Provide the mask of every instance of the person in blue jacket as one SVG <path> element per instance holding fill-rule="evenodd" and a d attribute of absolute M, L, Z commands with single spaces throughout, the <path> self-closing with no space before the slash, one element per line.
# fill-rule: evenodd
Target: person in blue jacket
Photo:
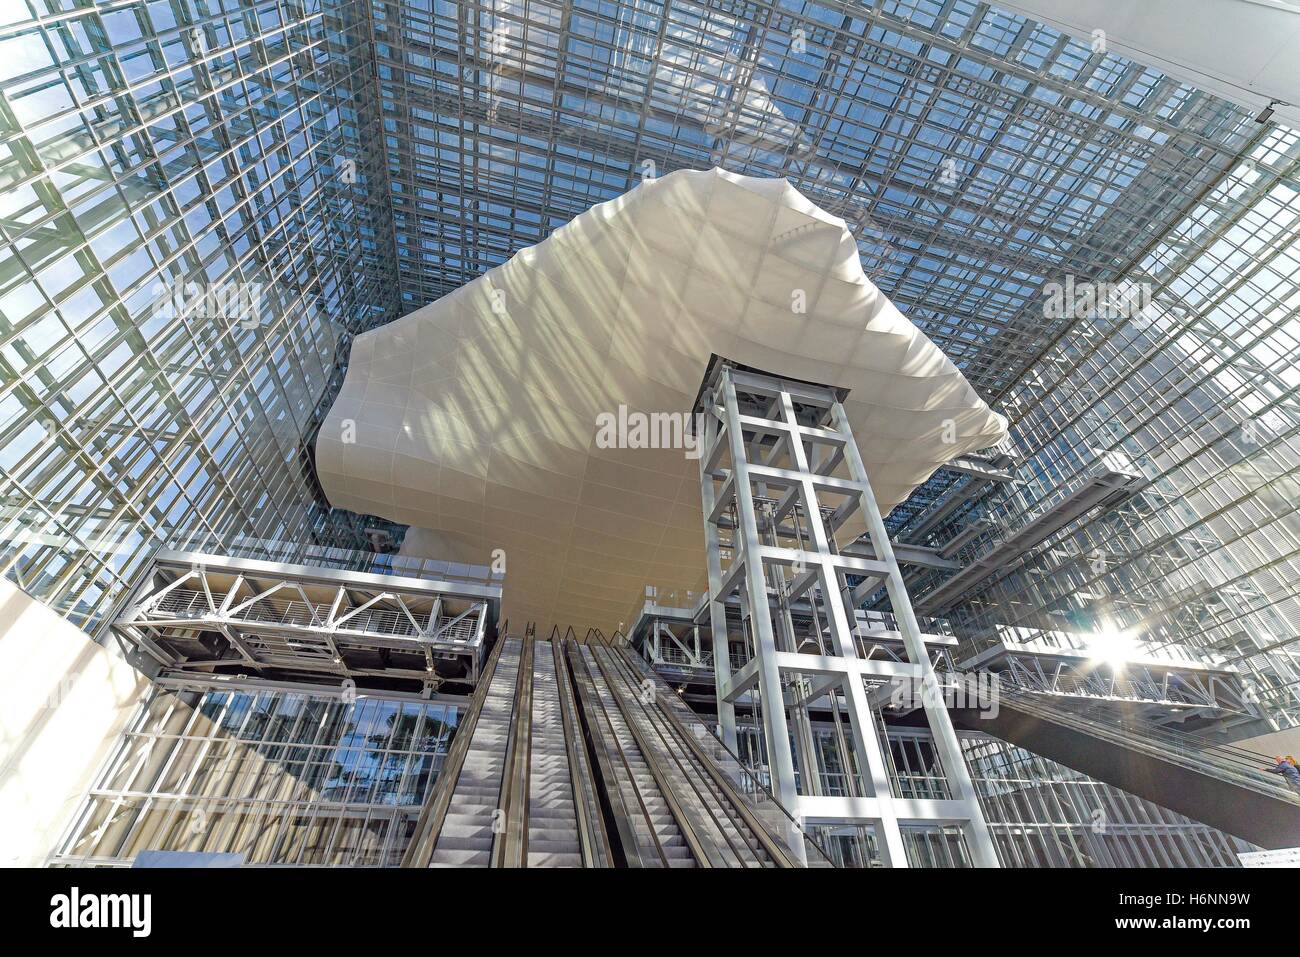
<path fill-rule="evenodd" d="M 1300 795 L 1300 771 L 1293 759 L 1284 758 L 1279 756 L 1276 760 L 1276 765 L 1272 768 L 1264 768 L 1271 773 L 1281 774 L 1294 792 Z"/>

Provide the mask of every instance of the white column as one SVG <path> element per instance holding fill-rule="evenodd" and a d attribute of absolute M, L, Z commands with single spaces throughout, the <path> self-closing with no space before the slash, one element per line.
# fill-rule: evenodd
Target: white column
<path fill-rule="evenodd" d="M 737 504 L 738 520 L 734 538 L 736 554 L 732 560 L 744 562 L 744 586 L 749 598 L 750 620 L 756 655 L 759 659 L 759 685 L 773 795 L 788 809 L 795 808 L 797 801 L 793 761 L 784 706 L 784 699 L 762 562 L 753 498 L 735 388 L 729 375 L 724 373 L 722 388 L 726 419 L 726 435 L 731 452 L 733 485 Z"/>
<path fill-rule="evenodd" d="M 720 544 L 717 527 L 709 520 L 717 501 L 713 481 L 707 471 L 709 462 L 713 457 L 714 447 L 720 438 L 717 418 L 711 410 L 714 402 L 711 394 L 706 399 L 706 410 L 702 418 L 705 432 L 701 446 L 700 466 L 708 583 L 708 606 L 713 649 L 715 688 L 720 735 L 724 744 L 735 754 L 739 753 L 734 703 L 724 700 L 723 689 L 731 677 L 728 636 L 725 607 L 719 592 L 721 585 Z"/>
<path fill-rule="evenodd" d="M 939 683 L 926 651 L 924 641 L 880 512 L 849 422 L 841 404 L 837 401 L 832 408 L 833 425 L 847 440 L 843 448 L 851 476 L 860 489 L 860 506 L 876 558 L 890 566 L 885 582 L 892 612 L 897 620 L 909 660 L 920 669 L 921 699 L 950 790 L 965 806 L 966 822 L 963 826 L 969 851 L 976 866 L 997 867 L 999 863 L 991 834 L 984 819 L 957 737 L 946 708 Z"/>
<path fill-rule="evenodd" d="M 997 867 L 996 853 L 956 737 L 869 480 L 842 406 L 833 391 L 724 367 L 718 372 L 705 401 L 708 414 L 701 472 L 720 723 L 735 737 L 734 699 L 747 687 L 757 687 L 774 795 L 795 816 L 873 825 L 884 863 L 907 867 L 902 823 L 960 823 L 973 864 Z M 871 793 L 861 799 L 820 796 L 814 780 L 804 781 L 802 796 L 796 789 L 783 680 L 813 680 L 845 703 L 857 769 Z M 865 675 L 903 678 L 920 684 L 922 703 L 952 797 L 936 803 L 895 799 L 890 762 L 881 742 L 881 727 L 863 684 Z M 730 452 L 730 473 L 722 493 L 735 496 L 737 521 L 733 536 L 733 565 L 727 577 L 749 619 L 757 662 L 745 669 L 746 685 L 734 689 L 727 654 L 724 583 L 719 552 L 716 471 L 707 464 L 724 450 Z M 899 626 L 907 662 L 861 659 L 854 639 L 855 610 L 840 576 L 868 571 L 883 581 Z M 826 654 L 812 655 L 797 647 L 785 652 L 777 647 L 775 625 L 786 612 L 769 594 L 768 584 L 808 583 L 807 569 L 816 574 L 805 593 L 813 603 L 814 619 L 824 610 L 830 641 Z M 861 510 L 874 548 L 875 561 L 838 555 L 820 511 L 819 491 L 845 497 L 841 511 Z M 773 489 L 807 526 L 807 542 L 796 549 L 784 546 L 779 531 L 771 540 L 779 544 L 764 550 L 754 502 L 754 482 Z M 847 468 L 850 479 L 817 474 L 804 443 L 829 445 Z M 766 412 L 741 417 L 737 389 L 761 398 Z M 806 728 L 800 743 L 807 775 L 817 775 L 812 737 Z M 801 425 L 794 402 L 820 412 Z M 777 466 L 782 440 L 788 446 L 788 469 Z M 763 435 L 780 435 L 778 445 L 765 451 Z M 799 639 L 792 624 L 786 624 L 792 644 Z M 789 563 L 794 562 L 794 578 L 784 579 Z M 754 441 L 746 446 L 747 428 Z"/>

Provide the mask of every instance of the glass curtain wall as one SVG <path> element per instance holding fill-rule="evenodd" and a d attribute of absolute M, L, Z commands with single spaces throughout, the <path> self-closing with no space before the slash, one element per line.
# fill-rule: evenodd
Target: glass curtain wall
<path fill-rule="evenodd" d="M 397 866 L 453 737 L 459 713 L 457 707 L 423 701 L 295 693 L 279 690 L 236 692 L 197 687 L 192 690 L 157 689 L 141 707 L 90 790 L 70 832 L 51 860 L 56 864 L 127 866 L 143 849 L 240 854 L 248 865 Z"/>
<path fill-rule="evenodd" d="M 1088 479 L 1106 454 L 1115 453 L 1141 474 L 1145 485 L 1137 496 L 1110 511 L 1094 511 L 1036 547 L 950 612 L 959 634 L 974 648 L 1008 627 L 1129 634 L 1149 652 L 1228 663 L 1243 672 L 1251 695 L 1278 728 L 1300 722 L 1300 449 L 1300 132 L 1265 128 L 1235 169 L 1211 189 L 1170 233 L 1153 244 L 1124 279 L 1124 290 L 1146 285 L 1152 303 L 1128 316 L 1084 309 L 1069 331 L 1009 394 L 1000 408 L 1011 417 L 1013 441 L 1026 460 L 1018 473 L 1023 483 L 986 496 L 959 510 L 931 539 L 941 543 L 977 517 L 991 519 L 990 531 L 962 552 L 966 560 L 1043 513 Z"/>
<path fill-rule="evenodd" d="M 1239 867 L 1236 852 L 1254 850 L 1254 846 L 995 738 L 962 737 L 963 750 L 1003 867 Z"/>
<path fill-rule="evenodd" d="M 0 12 L 0 572 L 87 629 L 102 621 L 155 546 L 185 535 L 306 539 L 319 519 L 318 496 L 303 445 L 353 334 L 396 314 L 391 219 L 363 145 L 376 139 L 362 3 L 313 0 L 154 0 L 100 5 L 74 0 L 17 0 Z"/>

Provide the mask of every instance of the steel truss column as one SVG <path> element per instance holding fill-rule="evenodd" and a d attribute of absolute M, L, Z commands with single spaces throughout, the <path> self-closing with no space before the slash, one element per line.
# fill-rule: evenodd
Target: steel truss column
<path fill-rule="evenodd" d="M 962 749 L 947 711 L 938 679 L 927 655 L 924 641 L 881 513 L 843 406 L 837 400 L 831 408 L 832 425 L 845 438 L 844 455 L 853 481 L 858 487 L 859 505 L 875 555 L 889 566 L 885 584 L 891 608 L 899 626 L 909 660 L 918 668 L 922 687 L 921 701 L 950 788 L 967 810 L 967 819 L 962 825 L 974 865 L 985 867 L 999 867 L 995 845 L 982 813 L 963 755 Z"/>
<path fill-rule="evenodd" d="M 736 501 L 738 520 L 734 534 L 733 561 L 743 564 L 743 591 L 749 616 L 751 636 L 758 661 L 758 684 L 762 697 L 762 711 L 773 793 L 786 807 L 795 807 L 797 795 L 794 766 L 784 705 L 784 691 L 776 656 L 776 643 L 761 555 L 761 549 L 747 457 L 734 385 L 728 376 L 723 381 L 723 399 L 726 418 L 724 435 L 729 447 L 732 461 L 733 492 Z"/>
<path fill-rule="evenodd" d="M 997 867 L 997 857 L 898 565 L 848 421 L 835 391 L 718 365 L 704 390 L 705 436 L 700 460 L 718 708 L 725 734 L 735 734 L 735 703 L 743 696 L 757 697 L 774 796 L 802 821 L 872 825 L 885 864 L 908 866 L 903 826 L 960 826 L 972 864 Z M 911 683 L 933 735 L 949 794 L 945 800 L 908 800 L 882 747 L 883 731 L 863 681 L 867 678 Z M 906 662 L 861 658 L 854 639 L 855 604 L 883 584 L 900 627 Z M 809 709 L 818 702 L 847 715 L 853 754 L 840 753 L 849 796 L 824 795 L 818 749 L 808 735 Z M 729 599 L 748 617 L 754 659 L 733 672 L 727 659 Z M 875 560 L 840 554 L 833 535 L 851 519 L 864 524 L 874 549 Z M 800 619 L 813 625 L 801 644 L 790 618 L 792 602 L 804 598 Z M 720 551 L 723 529 L 731 531 L 732 559 L 724 568 Z M 838 506 L 824 519 L 821 495 L 838 500 Z M 869 583 L 850 590 L 846 575 L 865 578 Z M 755 495 L 776 502 L 757 511 Z M 853 764 L 867 793 L 853 782 Z"/>
<path fill-rule="evenodd" d="M 714 460 L 720 438 L 718 417 L 707 413 L 702 419 L 704 433 L 700 447 L 702 454 L 699 458 L 703 499 L 703 510 L 706 517 L 705 527 L 709 622 L 713 641 L 713 667 L 718 704 L 717 710 L 720 734 L 725 745 L 735 754 L 739 754 L 734 703 L 723 700 L 721 689 L 731 681 L 730 657 L 725 605 L 718 596 L 721 586 L 721 568 L 719 534 L 717 524 L 706 520 L 716 506 L 715 486 L 708 476 L 709 462 Z"/>

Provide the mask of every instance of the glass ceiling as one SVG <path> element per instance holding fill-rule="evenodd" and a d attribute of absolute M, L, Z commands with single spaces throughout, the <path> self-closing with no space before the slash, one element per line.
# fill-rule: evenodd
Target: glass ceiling
<path fill-rule="evenodd" d="M 197 532 L 229 547 L 241 536 L 290 541 L 321 537 L 322 501 L 302 452 L 322 408 L 329 407 L 351 335 L 436 299 L 648 175 L 719 165 L 743 174 L 785 176 L 812 200 L 844 217 L 859 240 L 866 272 L 959 366 L 989 401 L 1005 400 L 1071 324 L 1043 316 L 1042 286 L 1065 277 L 1114 281 L 1145 260 L 1270 129 L 1242 109 L 1038 24 L 968 0 L 880 0 L 874 3 L 603 0 L 132 0 L 104 6 L 85 0 L 20 0 L 0 8 L 0 502 L 0 571 L 88 626 L 117 601 L 150 548 Z M 276 301 L 262 327 L 225 326 L 152 310 L 160 281 L 263 282 Z M 961 480 L 944 471 L 890 516 L 900 530 Z"/>
<path fill-rule="evenodd" d="M 1142 254 L 1228 168 L 1258 125 L 1241 109 L 1030 21 L 964 0 L 887 0 L 879 3 L 604 0 L 493 0 L 455 4 L 433 0 L 373 0 L 370 10 L 403 305 L 414 309 L 473 278 L 595 203 L 623 193 L 647 174 L 719 165 L 742 174 L 784 176 L 820 206 L 844 216 L 859 239 L 866 273 L 952 357 L 986 398 L 998 399 L 1062 329 L 1042 315 L 1041 287 L 1066 274 L 1102 280 L 1116 275 Z"/>

